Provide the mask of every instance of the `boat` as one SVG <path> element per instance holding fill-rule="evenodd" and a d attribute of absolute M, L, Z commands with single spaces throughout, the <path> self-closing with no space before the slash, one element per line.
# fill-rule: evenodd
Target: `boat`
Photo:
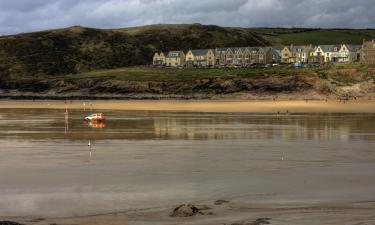
<path fill-rule="evenodd" d="M 106 120 L 104 116 L 103 117 L 103 113 L 95 113 L 86 117 L 85 118 L 86 121 L 90 121 L 101 122 Z"/>

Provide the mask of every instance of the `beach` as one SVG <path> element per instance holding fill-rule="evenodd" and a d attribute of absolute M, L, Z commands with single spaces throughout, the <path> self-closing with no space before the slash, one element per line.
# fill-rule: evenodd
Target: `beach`
<path fill-rule="evenodd" d="M 229 203 L 225 205 L 217 206 L 211 203 L 203 205 L 209 208 L 210 215 L 197 215 L 190 217 L 186 217 L 174 218 L 169 216 L 174 206 L 153 209 L 137 210 L 126 212 L 119 212 L 85 216 L 59 218 L 27 217 L 17 218 L 12 217 L 8 218 L 0 218 L 6 220 L 15 220 L 26 224 L 39 225 L 48 225 L 52 224 L 65 225 L 97 225 L 101 224 L 112 225 L 202 225 L 220 225 L 224 224 L 231 225 L 262 225 L 266 224 L 281 225 L 298 225 L 302 224 L 311 225 L 332 225 L 343 224 L 350 225 L 363 224 L 370 225 L 375 224 L 375 218 L 374 214 L 375 206 L 373 202 L 349 202 L 303 204 L 299 203 L 291 204 L 279 204 L 275 203 L 261 204 L 244 203 L 238 202 Z M 258 220 L 266 219 L 267 223 L 257 223 Z"/>
<path fill-rule="evenodd" d="M 373 172 L 375 168 L 375 128 L 374 123 L 375 101 L 367 100 L 340 101 L 336 100 L 320 101 L 115 101 L 16 101 L 1 100 L 0 105 L 0 193 L 0 220 L 14 221 L 28 225 L 84 225 L 88 224 L 125 225 L 257 225 L 265 224 L 282 225 L 338 225 L 375 224 L 375 201 Z M 189 217 L 171 217 L 175 207 L 189 203 L 197 207 L 200 211 Z M 83 122 L 83 117 L 92 112 L 104 112 L 108 120 L 103 127 Z M 64 123 L 65 108 L 69 108 L 69 121 Z M 89 139 L 93 147 L 88 150 Z"/>
<path fill-rule="evenodd" d="M 300 100 L 280 100 L 274 101 L 270 100 L 258 101 L 225 100 L 227 101 L 213 100 L 182 100 L 178 101 L 160 100 L 123 100 L 125 101 L 109 100 L 105 101 L 101 100 L 64 101 L 42 100 L 37 101 L 25 100 L 0 100 L 0 108 L 23 108 L 64 109 L 67 107 L 73 109 L 102 110 L 138 110 L 161 111 L 178 111 L 213 112 L 234 112 L 265 113 L 293 113 L 375 113 L 375 100 L 356 100 L 344 101 L 337 100 L 317 101 L 310 100 L 306 101 Z"/>

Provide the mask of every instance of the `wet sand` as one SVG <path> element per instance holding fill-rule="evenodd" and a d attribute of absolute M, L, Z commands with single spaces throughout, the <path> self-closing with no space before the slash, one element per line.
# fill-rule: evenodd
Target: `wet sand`
<path fill-rule="evenodd" d="M 290 101 L 286 100 L 276 101 L 271 101 L 267 100 L 263 101 L 217 101 L 213 100 L 209 101 L 188 100 L 184 101 L 177 101 L 157 100 L 151 101 L 141 100 L 137 101 L 133 100 L 127 100 L 121 101 L 113 100 L 103 101 L 99 100 L 97 101 L 67 101 L 69 108 L 74 109 L 84 109 L 82 108 L 97 110 L 103 109 L 112 110 L 139 110 L 162 111 L 188 111 L 211 112 L 243 112 L 266 113 L 284 113 L 288 112 L 293 113 L 375 113 L 375 100 L 361 100 L 341 101 L 337 100 L 319 101 Z M 0 108 L 34 108 L 57 109 L 61 109 L 65 108 L 65 101 L 54 101 L 44 100 L 40 101 L 16 100 L 0 100 Z"/>
<path fill-rule="evenodd" d="M 224 225 L 253 223 L 257 218 L 271 218 L 270 222 L 274 225 L 315 225 L 319 224 L 330 225 L 355 225 L 360 224 L 371 225 L 375 224 L 375 196 L 371 190 L 375 181 L 371 179 L 374 162 L 372 147 L 373 145 L 371 120 L 361 125 L 370 124 L 365 129 L 369 133 L 355 133 L 359 131 L 355 126 L 352 132 L 347 131 L 349 124 L 341 124 L 338 130 L 345 129 L 336 136 L 329 132 L 335 127 L 323 128 L 325 135 L 321 136 L 317 133 L 312 135 L 323 143 L 322 151 L 318 151 L 318 146 L 311 146 L 308 150 L 302 151 L 302 146 L 291 153 L 284 166 L 283 161 L 275 161 L 253 160 L 256 155 L 249 155 L 251 171 L 258 171 L 260 178 L 269 173 L 270 182 L 266 181 L 261 193 L 248 196 L 234 196 L 226 198 L 230 203 L 218 206 L 213 204 L 217 199 L 208 196 L 200 201 L 191 201 L 198 206 L 206 205 L 214 215 L 200 215 L 184 218 L 173 218 L 168 216 L 178 204 L 189 202 L 177 202 L 167 205 L 148 208 L 147 205 L 141 209 L 122 212 L 102 212 L 105 214 L 96 214 L 83 216 L 53 217 L 36 216 L 28 217 L 4 217 L 0 216 L 0 220 L 10 220 L 35 225 L 48 225 L 52 224 L 65 225 L 94 225 L 98 224 L 119 225 Z M 323 101 L 191 101 L 93 101 L 86 103 L 86 109 L 90 109 L 90 102 L 93 109 L 102 109 L 168 111 L 236 112 L 283 113 L 287 110 L 292 113 L 375 113 L 375 101 L 350 101 L 345 103 L 331 100 L 327 102 Z M 0 108 L 60 109 L 65 108 L 65 101 L 0 101 Z M 292 187 L 297 190 L 291 190 L 292 197 L 283 195 L 279 198 L 273 198 L 279 193 L 268 192 L 276 182 L 282 190 L 286 184 L 275 175 L 285 178 L 292 177 L 290 169 L 300 171 L 296 177 L 287 182 L 296 182 Z M 332 151 L 332 155 L 325 153 L 324 149 L 333 149 L 326 142 L 332 138 L 344 141 L 336 143 L 338 151 Z M 68 101 L 69 108 L 76 109 L 82 109 L 84 104 L 80 101 Z M 252 141 L 254 147 L 245 142 L 244 146 L 256 148 L 256 136 L 247 135 L 242 138 Z M 246 171 L 239 173 L 230 165 L 224 172 L 234 170 L 233 174 L 244 177 L 252 172 Z M 311 171 L 315 177 L 321 177 L 305 184 L 301 182 Z M 311 126 L 305 130 L 297 129 L 295 134 L 316 130 L 320 127 Z M 242 157 L 237 158 L 231 153 L 222 158 L 231 161 L 239 161 Z M 140 154 L 139 148 L 133 151 L 127 150 L 127 157 Z M 352 137 L 357 134 L 356 142 L 351 145 L 345 137 Z M 16 164 L 5 164 L 2 169 L 19 168 Z M 247 190 L 253 189 L 257 184 L 257 180 L 255 176 Z M 217 154 L 217 146 L 211 148 L 213 156 Z M 33 155 L 28 154 L 27 162 L 33 162 Z M 232 146 L 239 143 L 238 139 L 233 139 Z M 204 155 L 195 159 L 205 158 L 208 154 L 206 150 Z M 180 157 L 186 159 L 187 155 L 183 151 Z M 274 170 L 270 170 L 269 164 L 275 164 Z M 307 194 L 314 194 L 306 198 L 298 198 Z M 96 151 L 98 156 L 105 156 L 102 152 Z M 177 132 L 174 125 L 170 132 Z M 195 132 L 192 125 L 188 132 Z M 340 153 L 347 145 L 347 152 Z M 150 152 L 147 156 L 151 157 L 156 152 Z M 283 143 L 289 138 L 284 135 L 285 140 L 277 144 Z M 74 165 L 76 159 L 68 161 Z M 320 185 L 322 189 L 315 189 L 316 185 Z M 284 146 L 286 151 L 292 146 Z M 219 168 L 226 167 L 224 162 Z M 286 174 L 280 173 L 287 168 Z M 354 150 L 362 150 L 355 154 Z M 170 162 L 178 161 L 171 158 Z M 29 139 L 28 135 L 21 137 Z M 168 137 L 174 136 L 169 132 Z M 165 124 L 159 126 L 164 129 Z M 240 135 L 246 131 L 239 131 Z M 336 189 L 340 184 L 342 188 Z M 310 123 L 315 123 L 309 118 Z M 266 133 L 262 129 L 260 133 Z M 185 164 L 181 160 L 180 165 Z M 39 167 L 36 163 L 33 167 Z M 301 195 L 295 195 L 295 191 Z M 155 129 L 159 130 L 154 123 Z M 298 155 L 306 152 L 305 155 Z M 195 160 L 185 160 L 191 162 Z M 164 158 L 165 162 L 169 160 Z"/>
<path fill-rule="evenodd" d="M 273 203 L 267 204 L 244 203 L 239 201 L 235 201 L 220 205 L 214 205 L 211 201 L 206 204 L 196 205 L 209 208 L 203 211 L 207 215 L 197 215 L 190 217 L 170 217 L 169 215 L 174 207 L 156 208 L 137 211 L 122 212 L 85 216 L 80 217 L 52 218 L 47 219 L 34 217 L 34 218 L 0 218 L 6 220 L 16 220 L 25 224 L 40 225 L 49 225 L 53 224 L 64 225 L 153 225 L 232 225 L 263 225 L 267 223 L 256 223 L 257 220 L 264 218 L 272 225 L 337 225 L 345 224 L 346 225 L 359 225 L 357 224 L 371 225 L 375 224 L 375 202 L 347 202 L 300 204 L 296 203 L 282 204 Z"/>

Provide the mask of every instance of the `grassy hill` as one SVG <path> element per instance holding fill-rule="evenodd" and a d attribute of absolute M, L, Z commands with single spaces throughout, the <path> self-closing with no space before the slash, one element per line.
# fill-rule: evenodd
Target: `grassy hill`
<path fill-rule="evenodd" d="M 149 64 L 155 51 L 165 51 L 179 49 L 186 50 L 192 48 L 210 48 L 224 46 L 269 45 L 269 43 L 261 37 L 251 32 L 233 28 L 223 28 L 216 26 L 205 26 L 197 24 L 192 25 L 162 26 L 155 26 L 148 29 L 135 28 L 131 29 L 107 30 L 77 27 L 0 37 L 0 77 L 22 76 L 58 75 L 73 74 L 100 69 L 110 69 L 128 66 Z"/>
<path fill-rule="evenodd" d="M 322 44 L 338 44 L 342 43 L 355 44 L 359 45 L 363 43 L 363 39 L 370 39 L 375 38 L 375 29 L 317 29 L 295 28 L 285 29 L 287 28 L 249 28 L 248 30 L 255 33 L 274 45 L 286 45 L 293 44 L 298 45 L 311 44 L 315 45 Z"/>
<path fill-rule="evenodd" d="M 233 28 L 196 24 L 182 24 L 176 25 L 161 24 L 147 26 L 119 29 L 106 30 L 80 27 L 74 27 L 0 37 L 0 80 L 15 79 L 22 77 L 37 77 L 73 74 L 105 69 L 112 69 L 130 66 L 149 64 L 155 51 L 164 51 L 180 49 L 185 50 L 192 48 L 203 48 L 247 46 L 254 46 L 300 44 L 326 44 L 341 43 L 360 44 L 364 38 L 368 39 L 375 38 L 375 30 L 325 29 L 310 29 L 294 28 L 290 29 L 278 28 Z"/>
<path fill-rule="evenodd" d="M 312 45 L 325 44 L 336 44 L 340 43 L 357 44 L 362 44 L 363 39 L 370 39 L 375 38 L 375 29 L 323 29 L 301 28 L 234 28 L 211 26 L 203 26 L 195 23 L 195 27 L 205 27 L 206 29 L 219 28 L 230 33 L 237 32 L 237 33 L 250 34 L 254 36 L 254 38 L 260 38 L 258 41 L 275 46 L 295 44 L 295 45 L 314 44 Z M 179 24 L 158 24 L 156 25 L 152 25 L 119 29 L 117 30 L 132 35 L 141 35 L 145 33 L 156 33 L 168 30 L 179 35 L 183 35 L 185 30 L 193 25 Z M 214 32 L 212 42 L 214 46 L 223 47 L 223 39 L 225 40 L 225 36 L 220 38 L 219 34 Z M 228 46 L 239 46 L 239 43 L 234 43 Z"/>

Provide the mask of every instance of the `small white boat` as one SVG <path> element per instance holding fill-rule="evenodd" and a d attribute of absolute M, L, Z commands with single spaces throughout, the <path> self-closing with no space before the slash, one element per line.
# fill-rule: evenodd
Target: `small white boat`
<path fill-rule="evenodd" d="M 85 118 L 86 121 L 92 121 L 99 122 L 104 121 L 106 120 L 104 116 L 103 117 L 103 113 L 97 113 L 90 115 L 86 117 Z"/>

